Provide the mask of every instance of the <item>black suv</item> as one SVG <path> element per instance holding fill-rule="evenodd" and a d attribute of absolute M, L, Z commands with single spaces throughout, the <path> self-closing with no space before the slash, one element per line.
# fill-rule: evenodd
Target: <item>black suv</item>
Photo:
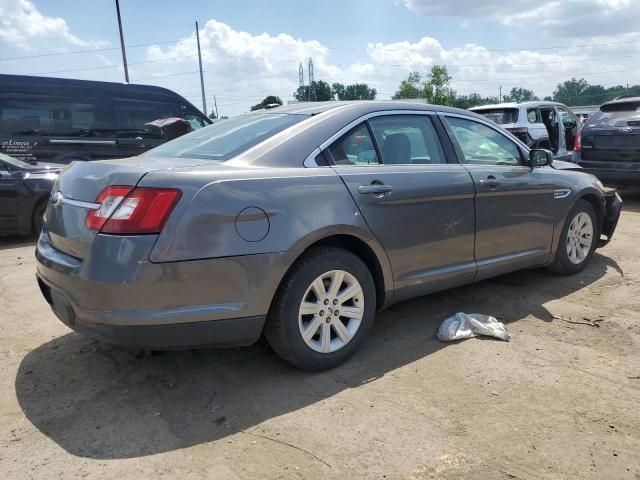
<path fill-rule="evenodd" d="M 14 75 L 0 75 L 0 152 L 32 164 L 39 162 L 65 164 L 75 160 L 95 160 L 136 156 L 180 134 L 211 124 L 210 120 L 188 101 L 174 92 L 160 87 L 152 86 Z"/>
<path fill-rule="evenodd" d="M 604 183 L 611 185 L 640 185 L 640 97 L 624 97 L 604 104 L 587 121 L 582 129 L 574 150 L 573 161 L 595 175 Z"/>

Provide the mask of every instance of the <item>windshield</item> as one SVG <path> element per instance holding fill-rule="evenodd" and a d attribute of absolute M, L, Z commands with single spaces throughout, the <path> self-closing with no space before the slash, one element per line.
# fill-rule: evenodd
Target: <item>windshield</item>
<path fill-rule="evenodd" d="M 306 115 L 276 114 L 252 114 L 218 121 L 212 125 L 175 139 L 149 151 L 147 155 L 158 156 L 223 161 L 232 158 L 285 129 L 307 118 Z"/>
<path fill-rule="evenodd" d="M 518 109 L 509 108 L 509 109 L 504 108 L 502 109 L 495 109 L 473 110 L 477 113 L 481 114 L 495 123 L 502 125 L 503 124 L 507 124 L 516 123 L 518 120 Z"/>
<path fill-rule="evenodd" d="M 29 168 L 33 168 L 32 165 L 4 154 L 0 153 L 0 161 L 6 164 L 9 168 L 13 167 L 19 169 Z"/>

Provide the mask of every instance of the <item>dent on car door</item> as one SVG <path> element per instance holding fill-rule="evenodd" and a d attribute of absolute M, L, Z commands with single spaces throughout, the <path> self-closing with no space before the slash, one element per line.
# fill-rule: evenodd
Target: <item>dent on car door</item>
<path fill-rule="evenodd" d="M 486 124 L 467 118 L 446 115 L 446 123 L 457 144 L 460 159 L 473 178 L 476 190 L 476 235 L 475 254 L 478 265 L 477 280 L 522 267 L 544 263 L 549 258 L 552 240 L 554 219 L 553 209 L 554 193 L 553 175 L 549 167 L 531 169 L 525 159 L 523 152 L 517 144 L 501 132 Z"/>
<path fill-rule="evenodd" d="M 393 271 L 396 299 L 472 281 L 476 270 L 473 252 L 474 235 L 473 184 L 470 177 L 461 165 L 447 162 L 447 156 L 429 115 L 386 115 L 375 117 L 358 125 L 329 147 L 333 167 L 343 179 L 370 228 L 387 252 Z"/>

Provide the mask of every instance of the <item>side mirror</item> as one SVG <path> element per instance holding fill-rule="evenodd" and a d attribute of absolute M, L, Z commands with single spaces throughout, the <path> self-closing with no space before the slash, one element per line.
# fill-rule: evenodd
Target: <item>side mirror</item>
<path fill-rule="evenodd" d="M 532 149 L 529 153 L 529 162 L 532 168 L 552 165 L 553 161 L 553 154 L 550 150 L 542 149 Z"/>

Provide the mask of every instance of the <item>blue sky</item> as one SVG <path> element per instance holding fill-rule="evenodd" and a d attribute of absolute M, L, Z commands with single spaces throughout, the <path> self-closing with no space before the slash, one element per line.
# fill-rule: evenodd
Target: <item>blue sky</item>
<path fill-rule="evenodd" d="M 505 93 L 515 85 L 533 89 L 540 97 L 551 93 L 558 82 L 576 75 L 599 84 L 640 83 L 640 36 L 637 26 L 640 15 L 640 2 L 629 0 L 501 1 L 451 0 L 444 2 L 424 0 L 261 1 L 249 0 L 195 2 L 183 1 L 120 0 L 132 82 L 161 85 L 176 90 L 201 108 L 193 22 L 200 21 L 206 85 L 209 111 L 215 94 L 221 114 L 240 114 L 269 93 L 290 101 L 297 84 L 298 65 L 313 56 L 316 80 L 368 83 L 378 89 L 378 98 L 389 98 L 411 70 L 426 72 L 433 63 L 448 65 L 457 92 L 497 95 L 500 85 Z M 123 82 L 114 1 L 0 0 L 0 73 L 32 74 Z"/>

